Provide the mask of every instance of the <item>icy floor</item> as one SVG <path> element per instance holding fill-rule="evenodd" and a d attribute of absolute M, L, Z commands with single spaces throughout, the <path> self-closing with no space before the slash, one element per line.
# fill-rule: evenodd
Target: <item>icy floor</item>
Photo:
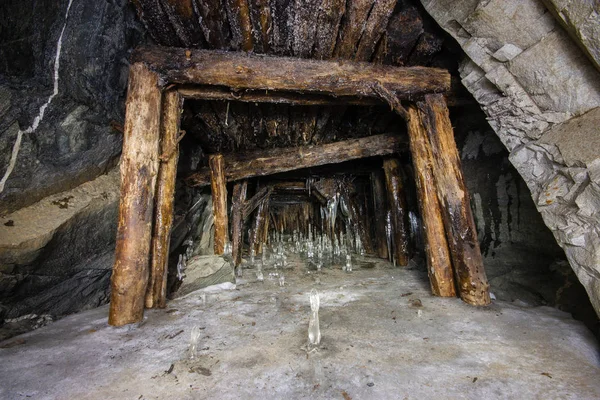
<path fill-rule="evenodd" d="M 539 399 L 600 399 L 600 358 L 596 341 L 583 325 L 564 313 L 550 308 L 522 308 L 500 301 L 487 308 L 473 308 L 456 299 L 441 299 L 430 296 L 426 276 L 415 270 L 392 268 L 387 263 L 377 262 L 373 269 L 356 267 L 350 274 L 337 270 L 325 270 L 319 274 L 307 274 L 303 265 L 291 262 L 294 269 L 284 271 L 286 286 L 281 287 L 265 273 L 265 283 L 256 282 L 253 271 L 246 270 L 244 278 L 236 289 L 205 292 L 205 304 L 199 291 L 169 303 L 167 309 L 147 312 L 145 321 L 137 326 L 118 328 L 107 327 L 105 307 L 71 316 L 33 332 L 13 338 L 0 344 L 0 399 L 277 399 Z M 309 291 L 316 287 L 321 295 L 320 305 L 321 347 L 318 353 L 305 352 L 310 305 Z M 189 361 L 188 350 L 191 329 L 195 324 L 201 329 L 198 358 Z"/>

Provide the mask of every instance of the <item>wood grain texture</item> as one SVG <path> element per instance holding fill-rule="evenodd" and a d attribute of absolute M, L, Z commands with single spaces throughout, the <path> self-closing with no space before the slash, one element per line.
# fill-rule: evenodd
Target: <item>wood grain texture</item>
<path fill-rule="evenodd" d="M 333 164 L 361 158 L 393 154 L 401 151 L 405 144 L 404 140 L 396 135 L 378 135 L 321 145 L 316 145 L 301 147 L 280 148 L 240 153 L 227 154 L 225 162 L 225 177 L 228 182 L 253 177 L 270 175 L 282 172 L 328 164 Z M 211 172 L 208 168 L 204 168 L 186 178 L 186 183 L 191 186 L 206 186 L 210 181 Z"/>
<path fill-rule="evenodd" d="M 225 245 L 228 241 L 228 227 L 227 192 L 225 176 L 225 163 L 223 155 L 218 154 L 209 156 L 210 180 L 211 184 L 214 222 L 214 250 L 215 254 L 220 255 L 224 254 Z"/>
<path fill-rule="evenodd" d="M 428 135 L 431 144 L 433 163 L 433 170 L 438 198 L 442 207 L 445 228 L 454 267 L 459 295 L 467 303 L 473 305 L 490 305 L 489 285 L 484 268 L 468 192 L 465 183 L 448 110 L 443 95 L 427 95 L 424 101 L 418 103 L 421 118 Z"/>
<path fill-rule="evenodd" d="M 419 67 L 402 68 L 359 62 L 322 61 L 231 52 L 155 47 L 145 47 L 136 49 L 131 59 L 143 62 L 152 70 L 159 74 L 164 82 L 183 84 L 193 84 L 222 86 L 240 90 L 245 89 L 310 93 L 320 93 L 334 96 L 369 97 L 379 97 L 371 88 L 378 83 L 399 95 L 410 95 L 413 99 L 427 93 L 447 92 L 451 85 L 450 73 L 442 69 Z"/>
<path fill-rule="evenodd" d="M 163 94 L 161 132 L 161 154 L 169 153 L 169 157 L 160 163 L 156 186 L 156 195 L 150 271 L 145 303 L 146 308 L 164 308 L 166 304 L 166 290 L 169 254 L 171 230 L 173 222 L 175 186 L 177 171 L 178 153 L 178 143 L 180 123 L 180 115 L 182 104 L 182 99 L 176 91 L 170 91 Z"/>
<path fill-rule="evenodd" d="M 433 155 L 427 134 L 422 124 L 419 112 L 416 107 L 412 106 L 407 109 L 409 114 L 408 129 L 410 147 L 415 174 L 418 202 L 423 224 L 423 232 L 425 240 L 425 250 L 428 273 L 433 294 L 437 296 L 448 297 L 455 297 L 456 293 L 451 260 L 441 209 L 435 187 L 433 171 Z"/>
<path fill-rule="evenodd" d="M 152 230 L 155 188 L 159 165 L 159 151 L 161 100 L 161 94 L 158 84 L 158 76 L 139 63 L 130 66 L 124 132 L 124 140 L 121 161 L 121 190 L 114 265 L 111 280 L 111 298 L 108 323 L 114 326 L 120 326 L 141 321 L 143 317 L 144 301 L 148 279 L 149 259 Z"/>

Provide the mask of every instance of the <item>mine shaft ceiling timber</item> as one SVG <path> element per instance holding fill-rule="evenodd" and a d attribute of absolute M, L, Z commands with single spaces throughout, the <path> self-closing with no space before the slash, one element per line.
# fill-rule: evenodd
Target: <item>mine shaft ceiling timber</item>
<path fill-rule="evenodd" d="M 417 0 L 311 0 L 305 1 L 275 0 L 133 0 L 139 15 L 154 42 L 159 45 L 195 49 L 242 51 L 271 55 L 318 59 L 354 60 L 394 66 L 431 66 L 456 71 L 456 49 L 443 32 L 428 16 Z M 406 130 L 404 122 L 386 106 L 370 105 L 366 106 L 346 105 L 304 106 L 228 101 L 202 101 L 188 100 L 185 104 L 181 126 L 205 153 L 224 152 L 329 143 L 341 140 L 393 132 L 403 134 Z"/>

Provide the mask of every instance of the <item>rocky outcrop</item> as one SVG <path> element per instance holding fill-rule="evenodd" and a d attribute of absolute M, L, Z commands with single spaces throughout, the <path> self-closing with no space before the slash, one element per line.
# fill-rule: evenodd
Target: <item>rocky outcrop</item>
<path fill-rule="evenodd" d="M 114 169 L 109 174 L 101 176 L 72 190 L 47 197 L 41 201 L 0 218 L 0 318 L 14 318 L 31 313 L 58 316 L 101 305 L 108 300 L 109 280 L 112 268 L 119 193 L 119 178 L 118 169 Z"/>
<path fill-rule="evenodd" d="M 13 171 L 0 194 L 0 216 L 32 204 L 46 196 L 71 189 L 106 172 L 118 161 L 122 140 L 120 129 L 124 112 L 124 100 L 128 67 L 128 52 L 142 39 L 143 34 L 136 20 L 132 5 L 127 0 L 107 1 L 59 1 L 50 6 L 46 3 L 30 0 L 19 1 L 7 0 L 0 5 L 2 41 L 0 48 L 0 100 L 0 179 L 5 175 L 19 131 L 24 131 Z M 42 114 L 40 109 L 55 91 L 56 93 Z M 26 131 L 35 125 L 36 129 L 30 133 Z M 55 66 L 58 60 L 59 67 L 55 76 Z M 38 126 L 35 119 L 42 115 Z M 64 18 L 69 5 L 68 18 Z M 59 38 L 61 44 L 58 58 Z"/>
<path fill-rule="evenodd" d="M 600 205 L 600 149 L 597 145 L 597 123 L 600 104 L 600 74 L 542 3 L 536 0 L 492 0 L 483 2 L 475 0 L 452 1 L 446 0 L 422 0 L 424 7 L 439 24 L 457 40 L 467 56 L 460 69 L 463 83 L 479 103 L 486 114 L 490 124 L 510 153 L 510 160 L 524 179 L 544 220 L 565 252 L 573 269 L 586 289 L 597 312 L 600 313 L 600 221 L 597 216 Z M 593 48 L 589 42 L 583 46 Z M 598 44 L 597 38 L 591 41 Z"/>

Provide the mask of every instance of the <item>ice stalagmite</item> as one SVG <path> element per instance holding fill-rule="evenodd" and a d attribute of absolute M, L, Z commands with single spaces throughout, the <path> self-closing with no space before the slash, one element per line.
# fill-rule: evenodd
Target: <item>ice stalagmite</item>
<path fill-rule="evenodd" d="M 310 345 L 316 346 L 320 343 L 321 337 L 318 312 L 319 310 L 319 295 L 316 289 L 312 289 L 310 296 L 311 314 L 309 322 L 308 332 L 309 340 Z"/>

